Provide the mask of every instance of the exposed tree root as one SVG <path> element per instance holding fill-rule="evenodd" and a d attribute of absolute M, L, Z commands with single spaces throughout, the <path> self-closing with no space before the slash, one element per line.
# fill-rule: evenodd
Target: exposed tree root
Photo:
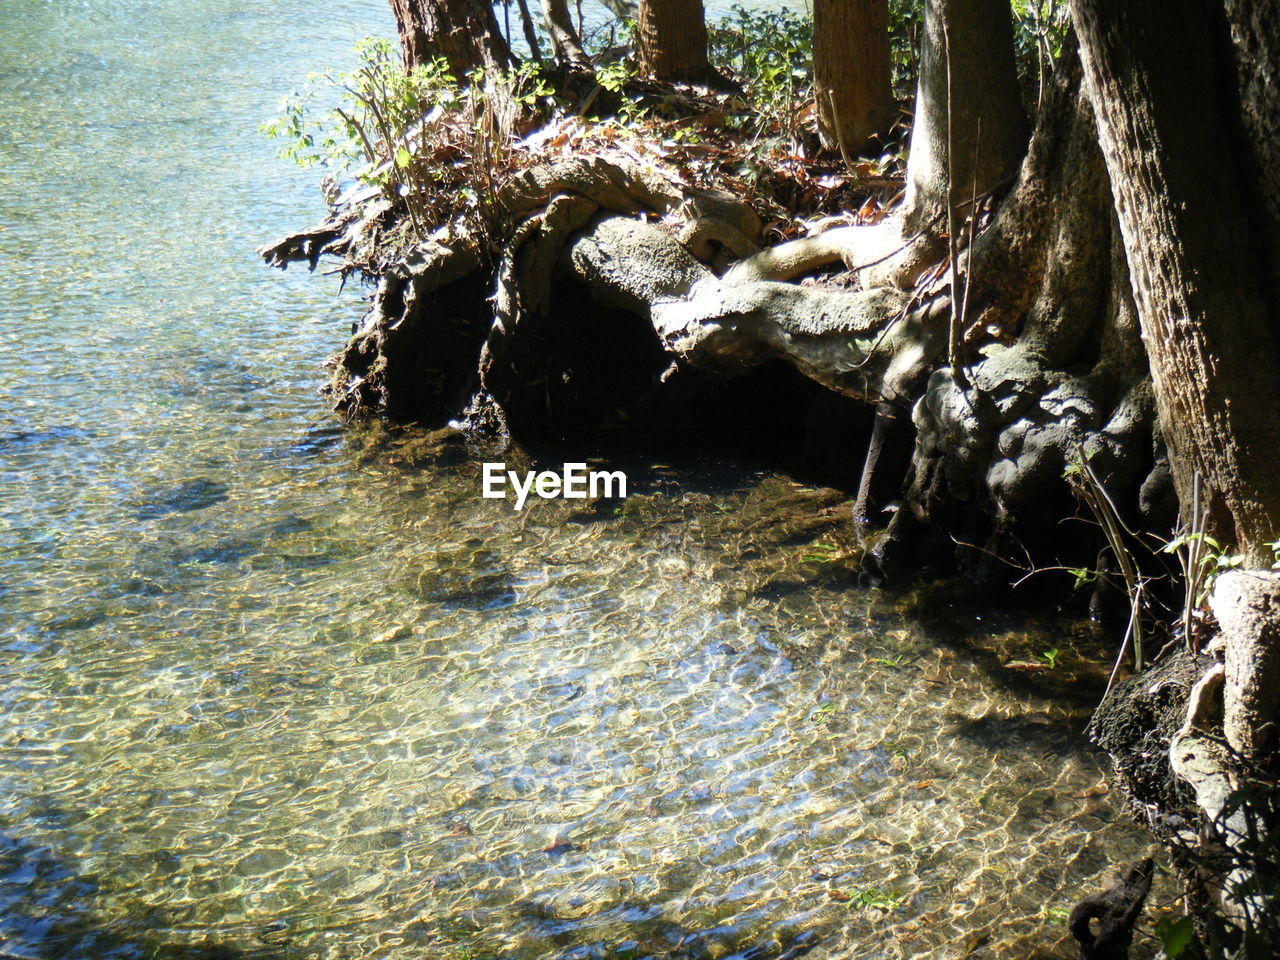
<path fill-rule="evenodd" d="M 917 436 L 911 484 L 878 554 L 891 567 L 900 544 L 914 541 L 922 523 L 944 536 L 982 544 L 1006 521 L 1047 509 L 1064 468 L 1083 451 L 1105 483 L 1127 501 L 1158 505 L 1163 484 L 1150 390 L 1090 113 L 1081 103 L 1075 66 L 1067 60 L 1054 100 L 1045 108 L 1017 183 L 960 259 L 968 284 L 963 377 L 945 365 L 952 275 L 936 228 L 908 236 L 899 217 L 868 226 L 842 226 L 761 249 L 761 219 L 745 199 L 723 191 L 697 189 L 621 153 L 554 160 L 516 173 L 496 191 L 487 236 L 506 236 L 495 252 L 477 232 L 440 233 L 379 272 L 371 308 L 334 367 L 333 396 L 345 414 L 444 419 L 496 402 L 502 423 L 540 409 L 542 422 L 564 421 L 568 398 L 602 416 L 626 403 L 617 381 L 628 380 L 631 399 L 661 387 L 678 371 L 699 369 L 727 379 L 779 360 L 841 397 L 911 409 Z M 262 251 L 271 262 L 312 261 L 323 251 L 359 251 L 384 224 L 383 201 L 372 201 Z M 456 367 L 425 412 L 413 406 L 426 389 L 406 372 L 436 370 L 441 338 Z M 589 342 L 636 358 L 624 377 L 625 355 L 591 363 Z M 845 274 L 841 283 L 815 282 L 808 275 L 837 266 Z M 990 519 L 986 532 L 955 520 L 956 510 Z"/>

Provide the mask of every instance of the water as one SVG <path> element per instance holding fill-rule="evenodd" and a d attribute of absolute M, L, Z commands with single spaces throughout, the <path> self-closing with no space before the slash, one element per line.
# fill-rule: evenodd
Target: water
<path fill-rule="evenodd" d="M 315 395 L 319 361 L 339 343 L 359 304 L 329 279 L 264 271 L 252 248 L 320 214 L 314 174 L 279 163 L 254 128 L 310 69 L 348 65 L 352 37 L 392 31 L 381 0 L 292 3 L 6 0 L 0 21 L 0 711 L 0 957 L 526 958 L 762 956 L 814 944 L 813 957 L 1065 956 L 1060 910 L 1143 845 L 1097 788 L 1103 772 L 1077 736 L 1097 687 L 1096 643 L 1079 629 L 999 620 L 855 588 L 834 558 L 845 536 L 841 498 L 750 467 L 628 460 L 635 494 L 617 511 L 543 502 L 521 515 L 480 496 L 477 466 L 411 438 L 337 429 Z M 1063 651 L 1056 671 L 1006 670 L 1051 645 Z"/>

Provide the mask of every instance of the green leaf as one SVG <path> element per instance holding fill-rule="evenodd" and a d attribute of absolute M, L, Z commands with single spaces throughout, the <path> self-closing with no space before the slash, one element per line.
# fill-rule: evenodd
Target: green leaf
<path fill-rule="evenodd" d="M 1075 578 L 1075 582 L 1072 589 L 1078 589 L 1087 584 L 1092 582 L 1096 577 L 1095 571 L 1086 568 L 1071 568 L 1068 570 Z"/>
<path fill-rule="evenodd" d="M 1161 942 L 1166 956 L 1169 960 L 1175 960 L 1183 954 L 1192 941 L 1194 929 L 1192 918 L 1184 916 L 1173 920 L 1167 917 L 1163 918 L 1156 924 L 1155 933 Z"/>
<path fill-rule="evenodd" d="M 401 169 L 407 168 L 411 162 L 412 158 L 410 153 L 405 147 L 401 146 L 396 150 L 395 160 L 396 166 Z"/>

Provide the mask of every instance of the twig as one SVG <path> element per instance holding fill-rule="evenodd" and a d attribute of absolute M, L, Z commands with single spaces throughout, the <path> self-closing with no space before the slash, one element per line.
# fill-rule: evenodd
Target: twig
<path fill-rule="evenodd" d="M 1123 651 L 1132 638 L 1135 671 L 1141 671 L 1143 663 L 1143 638 L 1141 616 L 1143 584 L 1131 554 L 1124 543 L 1123 532 L 1129 532 L 1119 517 L 1119 513 L 1096 473 L 1087 461 L 1083 447 L 1077 445 L 1080 468 L 1080 475 L 1086 482 L 1079 483 L 1078 490 L 1100 524 L 1123 575 L 1131 606 L 1130 628 L 1126 630 Z"/>
<path fill-rule="evenodd" d="M 948 341 L 948 362 L 951 368 L 953 379 L 964 389 L 967 385 L 967 377 L 960 363 L 960 306 L 955 287 L 958 253 L 956 184 L 954 175 L 956 147 L 954 113 L 952 62 L 952 48 L 950 30 L 944 18 L 943 26 L 947 88 L 947 225 L 949 259 L 952 276 L 951 319 Z"/>
<path fill-rule="evenodd" d="M 1123 639 L 1101 700 L 1105 700 L 1112 688 L 1121 665 L 1132 641 L 1134 644 L 1135 658 L 1137 662 L 1137 670 L 1141 670 L 1141 660 L 1139 614 L 1142 587 L 1140 583 L 1136 588 L 1132 597 L 1131 610 L 1130 616 Z"/>
<path fill-rule="evenodd" d="M 977 209 L 977 172 L 979 156 L 981 129 L 980 117 L 976 123 L 972 187 L 972 197 L 969 207 L 969 236 L 966 246 L 966 260 L 963 295 L 960 307 L 960 328 L 962 337 L 966 326 L 969 299 L 974 271 L 974 243 L 976 231 Z"/>
<path fill-rule="evenodd" d="M 850 173 L 854 173 L 854 165 L 848 150 L 836 104 L 834 90 L 828 89 L 826 93 L 831 112 L 832 124 L 835 131 L 838 148 L 844 163 Z"/>

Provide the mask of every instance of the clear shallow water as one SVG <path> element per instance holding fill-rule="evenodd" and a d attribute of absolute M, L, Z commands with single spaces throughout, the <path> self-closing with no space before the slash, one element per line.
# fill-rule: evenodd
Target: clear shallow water
<path fill-rule="evenodd" d="M 308 70 L 347 62 L 352 37 L 392 30 L 381 1 L 277 4 L 9 0 L 0 10 L 0 759 L 0 957 L 759 957 L 816 942 L 811 957 L 1065 956 L 1052 915 L 1143 843 L 1097 794 L 1099 763 L 1077 745 L 1090 694 L 1063 697 L 1076 673 L 1094 676 L 1089 638 L 896 600 L 853 587 L 828 561 L 844 532 L 839 497 L 751 469 L 628 461 L 636 494 L 617 512 L 546 503 L 520 516 L 480 497 L 475 465 L 378 432 L 342 432 L 322 414 L 317 363 L 339 343 L 359 304 L 329 280 L 261 269 L 252 248 L 320 213 L 313 175 L 278 162 L 255 128 Z M 1052 673 L 1017 673 L 1000 664 L 1060 647 L 1065 665 Z"/>

